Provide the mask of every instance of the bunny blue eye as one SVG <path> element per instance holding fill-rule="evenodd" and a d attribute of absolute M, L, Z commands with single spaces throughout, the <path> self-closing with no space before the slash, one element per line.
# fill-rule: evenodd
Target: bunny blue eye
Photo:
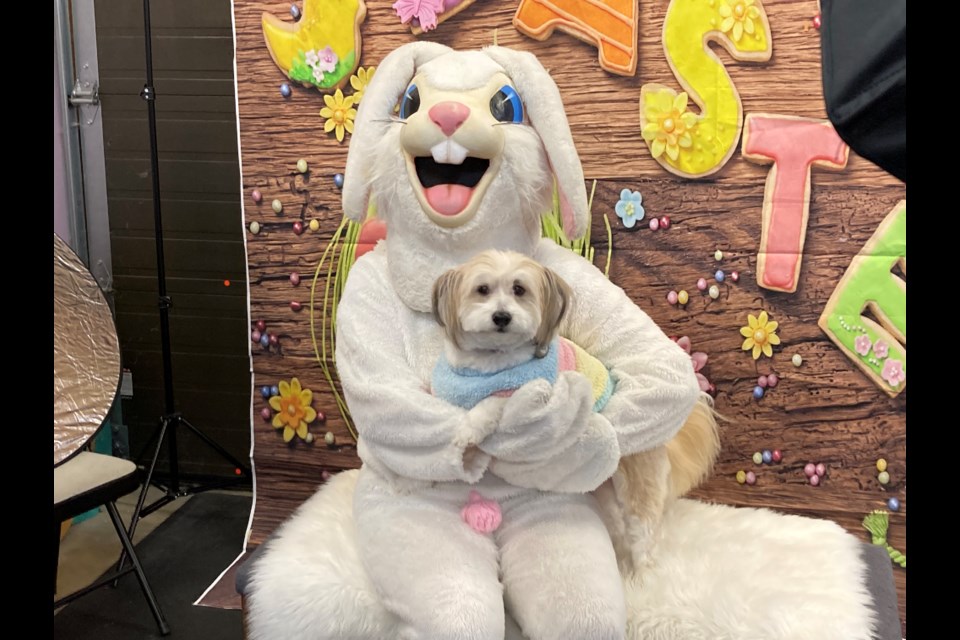
<path fill-rule="evenodd" d="M 401 119 L 406 119 L 418 111 L 420 106 L 420 98 L 419 91 L 416 85 L 410 85 L 406 91 L 401 101 L 399 114 Z"/>
<path fill-rule="evenodd" d="M 490 99 L 490 109 L 491 113 L 495 119 L 501 122 L 512 123 L 522 123 L 524 118 L 523 105 L 521 100 L 515 89 L 509 85 L 505 85 Z"/>

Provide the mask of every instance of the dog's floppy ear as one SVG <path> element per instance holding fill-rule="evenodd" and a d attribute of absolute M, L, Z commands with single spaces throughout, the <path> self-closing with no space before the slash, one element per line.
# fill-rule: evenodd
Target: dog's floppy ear
<path fill-rule="evenodd" d="M 567 309 L 572 293 L 570 286 L 552 270 L 541 267 L 541 322 L 535 336 L 536 357 L 544 357 L 549 350 L 550 345 L 557 333 L 561 321 Z"/>
<path fill-rule="evenodd" d="M 438 278 L 434 285 L 432 295 L 432 310 L 434 318 L 445 330 L 446 334 L 458 348 L 461 344 L 462 330 L 458 312 L 459 290 L 462 277 L 462 270 L 458 267 L 447 271 Z"/>
<path fill-rule="evenodd" d="M 355 120 L 344 175 L 342 198 L 344 214 L 358 223 L 366 219 L 372 177 L 371 172 L 375 158 L 374 153 L 376 142 L 383 137 L 385 130 L 392 125 L 391 119 L 395 117 L 394 107 L 421 65 L 436 57 L 452 51 L 449 47 L 433 42 L 422 41 L 401 46 L 385 57 L 377 68 L 374 76 L 365 89 Z"/>
<path fill-rule="evenodd" d="M 487 55 L 502 66 L 518 91 L 531 124 L 538 134 L 544 146 L 557 185 L 564 230 L 567 237 L 572 240 L 584 236 L 589 222 L 587 198 L 582 167 L 576 151 L 558 87 L 537 58 L 532 53 L 495 46 L 483 48 Z"/>

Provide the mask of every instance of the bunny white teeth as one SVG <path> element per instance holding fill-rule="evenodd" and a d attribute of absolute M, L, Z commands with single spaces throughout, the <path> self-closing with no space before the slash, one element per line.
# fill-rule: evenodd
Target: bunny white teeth
<path fill-rule="evenodd" d="M 430 151 L 435 162 L 442 164 L 448 164 L 459 165 L 463 163 L 467 156 L 468 150 L 463 146 L 451 139 L 447 139 L 433 146 Z"/>

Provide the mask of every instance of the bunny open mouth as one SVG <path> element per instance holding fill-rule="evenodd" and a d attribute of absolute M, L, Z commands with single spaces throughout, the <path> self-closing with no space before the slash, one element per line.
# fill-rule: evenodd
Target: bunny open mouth
<path fill-rule="evenodd" d="M 422 186 L 426 200 L 437 213 L 447 216 L 455 216 L 466 208 L 477 186 L 490 166 L 490 160 L 472 157 L 463 158 L 460 164 L 454 164 L 437 162 L 433 157 L 416 157 L 414 161 L 417 176 Z"/>
<path fill-rule="evenodd" d="M 409 174 L 419 200 L 429 218 L 442 227 L 456 227 L 464 224 L 472 218 L 486 189 L 499 167 L 499 157 L 485 158 L 470 154 L 470 150 L 453 140 L 447 138 L 429 148 L 430 155 L 426 155 L 421 151 L 415 155 L 408 152 L 407 159 Z"/>

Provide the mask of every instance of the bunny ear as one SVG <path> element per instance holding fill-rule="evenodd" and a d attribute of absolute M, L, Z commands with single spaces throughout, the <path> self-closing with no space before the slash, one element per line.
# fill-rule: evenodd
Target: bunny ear
<path fill-rule="evenodd" d="M 342 195 L 343 209 L 346 216 L 359 223 L 366 218 L 371 184 L 375 145 L 392 123 L 391 119 L 395 116 L 394 107 L 421 65 L 436 57 L 452 51 L 449 47 L 437 43 L 422 41 L 401 46 L 385 57 L 377 68 L 374 76 L 364 91 L 355 121 L 347 158 Z"/>
<path fill-rule="evenodd" d="M 531 124 L 538 134 L 543 144 L 557 184 L 564 231 L 569 239 L 577 239 L 585 234 L 589 221 L 589 216 L 583 172 L 565 113 L 559 89 L 539 60 L 532 53 L 494 46 L 484 48 L 485 53 L 503 67 L 519 92 Z"/>

